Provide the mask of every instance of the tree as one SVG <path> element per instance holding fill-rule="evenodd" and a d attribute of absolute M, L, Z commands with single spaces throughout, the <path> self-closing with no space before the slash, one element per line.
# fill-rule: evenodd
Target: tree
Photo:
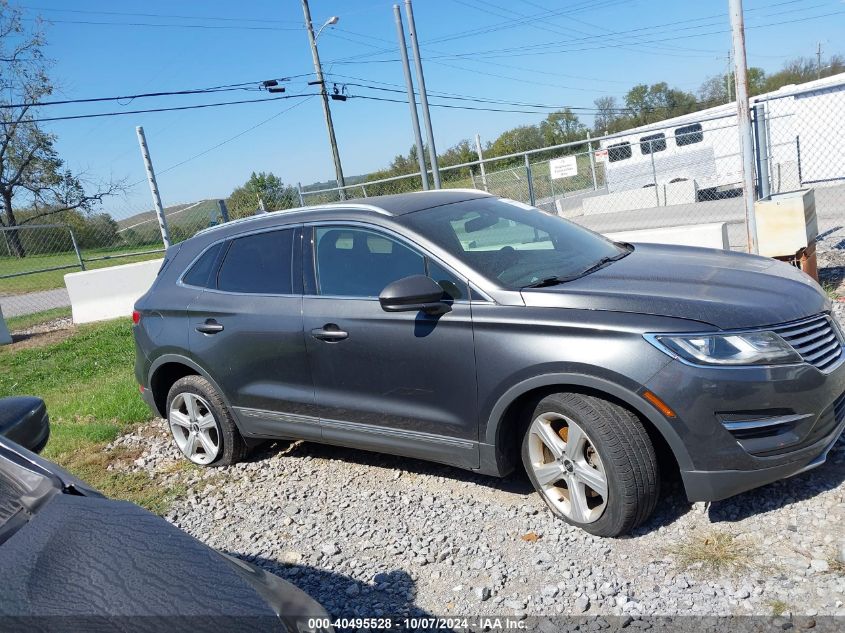
<path fill-rule="evenodd" d="M 710 107 L 731 101 L 735 99 L 735 92 L 734 73 L 709 76 L 700 86 L 698 92 L 699 102 L 702 107 Z M 765 92 L 767 79 L 765 71 L 758 67 L 751 67 L 747 69 L 749 95 L 756 95 Z"/>
<path fill-rule="evenodd" d="M 782 70 L 769 76 L 765 84 L 765 92 L 774 91 L 784 86 L 792 84 L 799 84 L 840 73 L 845 71 L 845 58 L 841 55 L 833 55 L 826 61 L 822 60 L 820 69 L 817 57 L 801 57 L 790 60 L 785 63 Z"/>
<path fill-rule="evenodd" d="M 227 205 L 231 219 L 254 215 L 261 205 L 268 211 L 276 211 L 296 207 L 299 203 L 298 193 L 294 187 L 284 184 L 281 179 L 270 172 L 253 172 L 245 184 L 234 189 L 227 200 Z"/>
<path fill-rule="evenodd" d="M 0 0 L 0 84 L 2 90 L 0 114 L 0 200 L 2 204 L 0 226 L 12 227 L 37 221 L 70 210 L 89 212 L 105 197 L 123 190 L 122 183 L 112 181 L 104 184 L 84 182 L 67 168 L 54 147 L 56 136 L 43 130 L 37 122 L 37 104 L 52 93 L 53 87 L 48 75 L 49 62 L 42 53 L 45 41 L 38 22 L 32 30 L 24 29 L 20 9 L 9 7 L 7 0 Z M 26 257 L 26 250 L 17 230 L 4 232 L 11 252 L 18 257 Z M 19 208 L 29 210 L 26 220 L 19 223 L 16 212 Z"/>
<path fill-rule="evenodd" d="M 510 129 L 502 133 L 489 147 L 489 154 L 492 156 L 500 156 L 543 147 L 543 137 L 537 125 L 526 125 Z"/>
<path fill-rule="evenodd" d="M 594 105 L 596 109 L 596 113 L 594 117 L 594 132 L 598 135 L 602 135 L 615 132 L 621 130 L 620 122 L 623 117 L 620 113 L 620 109 L 615 97 L 611 96 L 603 96 L 594 100 Z"/>
<path fill-rule="evenodd" d="M 556 145 L 584 139 L 586 128 L 579 120 L 577 116 L 568 108 L 566 109 L 550 113 L 545 120 L 540 123 L 540 132 L 543 137 L 544 145 Z"/>
<path fill-rule="evenodd" d="M 666 82 L 662 82 L 651 85 L 640 84 L 633 87 L 625 96 L 626 107 L 634 125 L 641 125 L 692 112 L 696 110 L 698 105 L 695 96 L 679 89 L 670 88 Z"/>

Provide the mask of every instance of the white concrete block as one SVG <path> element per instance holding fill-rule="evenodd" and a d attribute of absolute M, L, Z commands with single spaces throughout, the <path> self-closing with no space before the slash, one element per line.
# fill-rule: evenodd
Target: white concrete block
<path fill-rule="evenodd" d="M 0 307 L 0 345 L 4 345 L 9 344 L 13 342 L 4 318 L 2 312 L 2 307 Z"/>
<path fill-rule="evenodd" d="M 84 323 L 111 319 L 131 315 L 134 304 L 151 286 L 161 266 L 162 259 L 148 261 L 67 274 L 64 277 L 71 303 L 73 319 L 74 323 Z"/>
<path fill-rule="evenodd" d="M 652 243 L 703 247 L 717 249 L 730 250 L 730 245 L 728 237 L 727 223 L 719 223 L 701 224 L 610 233 L 604 235 L 612 240 L 633 243 Z"/>
<path fill-rule="evenodd" d="M 680 182 L 659 184 L 656 191 L 654 186 L 626 190 L 585 198 L 583 202 L 584 215 L 590 215 L 602 213 L 610 213 L 623 211 L 693 203 L 697 202 L 697 187 L 695 181 L 691 180 L 678 181 Z"/>

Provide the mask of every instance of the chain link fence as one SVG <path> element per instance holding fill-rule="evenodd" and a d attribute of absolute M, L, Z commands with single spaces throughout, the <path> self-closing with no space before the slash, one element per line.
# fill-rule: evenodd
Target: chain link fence
<path fill-rule="evenodd" d="M 441 168 L 442 187 L 475 188 L 537 206 L 602 233 L 612 233 L 725 222 L 731 250 L 747 251 L 747 234 L 742 186 L 742 165 L 735 103 L 731 103 L 679 117 L 631 128 L 616 134 Z M 838 76 L 787 88 L 752 99 L 756 169 L 754 197 L 760 198 L 808 187 L 814 188 L 819 231 L 824 236 L 840 230 L 845 217 L 845 80 Z M 344 187 L 347 199 L 422 190 L 419 173 L 365 181 Z M 340 200 L 339 189 L 301 189 L 302 203 L 307 205 Z"/>
<path fill-rule="evenodd" d="M 604 234 L 725 222 L 731 249 L 746 250 L 747 237 L 736 104 L 727 104 L 688 115 L 627 129 L 620 133 L 503 156 L 491 157 L 441 168 L 442 188 L 476 188 L 530 204 Z M 73 212 L 49 216 L 47 221 L 0 229 L 0 306 L 14 331 L 45 319 L 69 315 L 69 305 L 63 277 L 66 273 L 160 257 L 163 249 L 157 218 L 152 210 L 106 209 L 92 216 Z M 753 99 L 753 111 L 757 199 L 812 186 L 821 236 L 841 251 L 845 242 L 842 226 L 845 222 L 845 78 L 838 76 L 787 88 Z M 215 198 L 167 207 L 165 214 L 173 244 L 209 226 L 227 220 L 225 204 Z M 343 188 L 343 198 L 351 200 L 423 190 L 419 173 L 384 178 L 363 177 Z M 307 206 L 341 201 L 341 188 L 298 187 L 300 205 Z"/>
<path fill-rule="evenodd" d="M 156 214 L 153 210 L 133 211 L 107 208 L 104 212 L 88 215 L 78 212 L 64 212 L 46 217 L 54 221 L 47 223 L 26 223 L 26 218 L 16 227 L 0 227 L 0 307 L 11 331 L 24 331 L 50 321 L 70 317 L 70 302 L 64 283 L 64 274 L 121 264 L 138 262 L 162 257 L 164 246 Z M 197 231 L 223 221 L 226 207 L 216 198 L 184 204 L 174 205 L 164 209 L 172 244 L 194 235 Z"/>

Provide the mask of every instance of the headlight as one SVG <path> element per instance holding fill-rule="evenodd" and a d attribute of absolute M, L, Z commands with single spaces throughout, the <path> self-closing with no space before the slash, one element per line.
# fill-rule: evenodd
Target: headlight
<path fill-rule="evenodd" d="M 682 335 L 656 335 L 648 337 L 652 342 L 687 361 L 695 364 L 729 366 L 796 363 L 802 360 L 798 353 L 776 333 L 767 331 L 739 333 Z"/>

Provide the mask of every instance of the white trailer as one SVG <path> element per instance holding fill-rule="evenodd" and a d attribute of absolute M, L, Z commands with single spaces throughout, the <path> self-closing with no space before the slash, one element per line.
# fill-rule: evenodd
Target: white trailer
<path fill-rule="evenodd" d="M 608 193 L 654 186 L 660 187 L 680 181 L 694 181 L 699 199 L 711 199 L 723 192 L 727 194 L 741 188 L 742 179 L 736 108 L 736 103 L 730 103 L 628 130 L 603 140 L 597 157 L 604 161 Z M 772 191 L 787 191 L 806 185 L 820 186 L 845 183 L 845 73 L 799 85 L 785 86 L 777 91 L 752 97 L 752 107 L 759 104 L 764 112 L 769 176 Z"/>

